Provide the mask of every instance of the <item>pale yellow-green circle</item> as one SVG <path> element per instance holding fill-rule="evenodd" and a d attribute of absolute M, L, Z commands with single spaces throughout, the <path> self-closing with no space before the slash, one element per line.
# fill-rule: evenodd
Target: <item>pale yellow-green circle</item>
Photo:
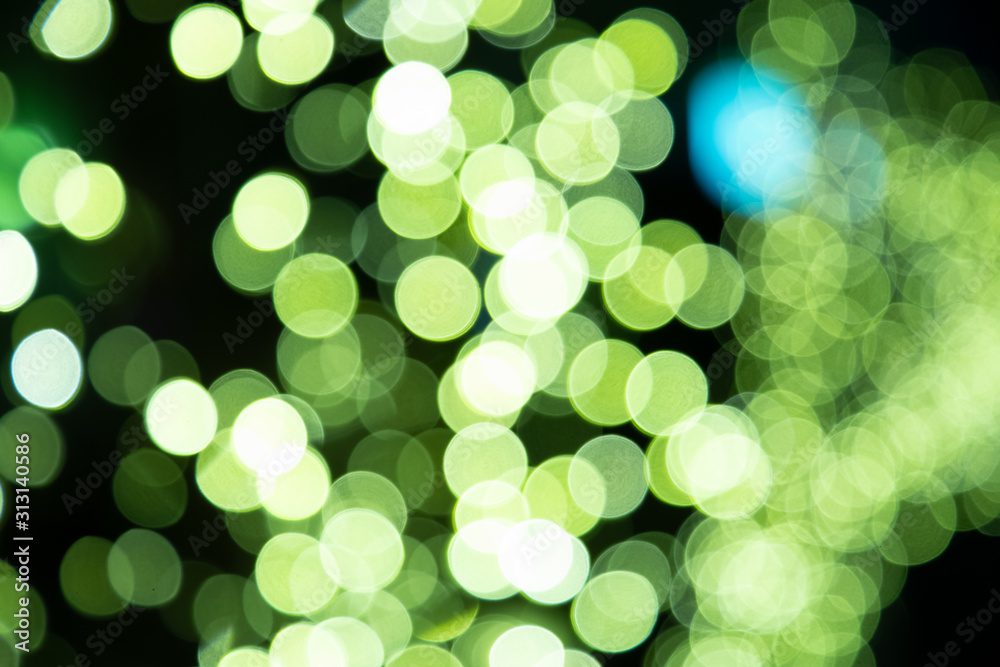
<path fill-rule="evenodd" d="M 230 214 L 219 225 L 213 238 L 212 250 L 216 268 L 224 280 L 235 289 L 252 294 L 259 294 L 267 291 L 273 284 L 284 266 L 295 257 L 295 247 L 291 245 L 272 251 L 259 250 L 247 243 L 237 231 Z"/>
<path fill-rule="evenodd" d="M 611 117 L 600 108 L 584 102 L 567 102 L 548 113 L 539 125 L 536 141 L 536 147 L 540 162 L 552 176 L 568 184 L 584 184 L 595 183 L 608 175 L 616 164 L 620 148 L 620 140 L 618 131 Z"/>
<path fill-rule="evenodd" d="M 559 638 L 549 630 L 536 625 L 523 625 L 508 630 L 494 641 L 489 654 L 489 667 L 511 667 L 526 666 L 541 667 L 562 665 L 564 661 L 564 647 Z"/>
<path fill-rule="evenodd" d="M 386 667 L 465 667 L 458 659 L 446 650 L 437 646 L 429 645 L 414 645 L 406 649 L 387 663 Z"/>
<path fill-rule="evenodd" d="M 491 341 L 477 347 L 461 360 L 458 365 L 457 380 L 461 394 L 473 408 L 489 415 L 497 416 L 506 415 L 522 408 L 528 401 L 536 388 L 536 372 L 531 359 L 522 348 L 506 341 Z"/>
<path fill-rule="evenodd" d="M 402 532 L 406 524 L 408 515 L 406 503 L 399 489 L 389 480 L 381 475 L 372 472 L 360 470 L 346 473 L 337 478 L 330 488 L 323 507 L 323 519 L 328 520 L 346 509 L 363 508 L 372 510 L 387 518 L 398 531 Z"/>
<path fill-rule="evenodd" d="M 198 383 L 188 379 L 176 379 L 162 385 L 154 391 L 146 405 L 144 416 L 146 429 L 155 443 L 163 450 L 174 455 L 185 456 L 196 454 L 208 446 L 216 432 L 218 416 L 214 402 L 210 394 Z"/>
<path fill-rule="evenodd" d="M 284 267 L 274 284 L 274 303 L 278 316 L 286 326 L 300 335 L 315 338 L 329 336 L 346 326 L 356 310 L 359 296 L 357 282 L 351 269 L 337 258 L 327 255 L 312 253 L 297 258 Z"/>
<path fill-rule="evenodd" d="M 617 199 L 600 196 L 584 199 L 569 209 L 567 235 L 580 246 L 587 259 L 589 277 L 593 280 L 601 281 L 624 272 L 626 267 L 613 267 L 612 261 L 621 253 L 630 248 L 637 248 L 641 242 L 639 222 L 632 210 Z"/>
<path fill-rule="evenodd" d="M 523 152 L 509 145 L 490 145 L 473 152 L 464 162 L 459 177 L 462 194 L 469 207 L 483 214 L 493 217 L 505 217 L 515 214 L 526 206 L 534 189 L 534 170 L 530 162 Z"/>
<path fill-rule="evenodd" d="M 664 277 L 667 301 L 684 323 L 694 328 L 704 329 L 713 328 L 730 320 L 739 308 L 744 296 L 745 284 L 743 271 L 737 260 L 728 252 L 721 247 L 705 244 L 688 245 L 673 256 Z"/>
<path fill-rule="evenodd" d="M 259 483 L 258 475 L 241 461 L 232 444 L 232 428 L 225 428 L 218 432 L 210 445 L 200 452 L 196 461 L 195 478 L 199 488 L 207 500 L 220 509 L 230 511 L 242 512 L 254 509 L 260 506 L 262 492 L 267 490 L 264 484 Z"/>
<path fill-rule="evenodd" d="M 514 107 L 510 94 L 500 80 L 485 72 L 473 70 L 464 70 L 449 77 L 448 81 L 452 95 L 450 111 L 461 124 L 465 132 L 467 149 L 471 151 L 502 141 L 510 130 L 513 123 Z"/>
<path fill-rule="evenodd" d="M 543 462 L 533 470 L 524 486 L 524 496 L 528 500 L 532 517 L 548 519 L 561 526 L 570 534 L 576 536 L 583 535 L 595 526 L 600 517 L 587 511 L 577 503 L 570 492 L 568 476 L 574 456 L 557 456 Z M 593 488 L 598 495 L 603 493 L 600 477 L 595 470 L 591 477 L 594 481 Z"/>
<path fill-rule="evenodd" d="M 358 377 L 366 371 L 362 367 L 362 344 L 354 327 L 349 324 L 330 336 L 319 338 L 305 338 L 288 329 L 284 330 L 278 340 L 277 353 L 278 368 L 284 382 L 298 392 L 318 396 L 331 395 L 344 389 L 353 383 L 361 382 L 364 378 Z"/>
<path fill-rule="evenodd" d="M 55 195 L 58 184 L 63 175 L 75 168 L 84 165 L 83 160 L 74 151 L 58 148 L 48 150 L 36 155 L 25 164 L 19 179 L 19 192 L 22 204 L 27 212 L 40 223 L 51 226 L 59 224 L 60 219 L 56 211 Z"/>
<path fill-rule="evenodd" d="M 628 438 L 611 434 L 598 437 L 586 443 L 576 454 L 570 466 L 568 479 L 570 491 L 577 503 L 587 512 L 606 518 L 617 518 L 629 514 L 638 507 L 646 496 L 648 488 L 645 476 L 645 458 L 641 449 Z M 594 471 L 602 478 L 598 483 L 594 478 Z M 590 489 L 596 482 L 598 489 Z"/>
<path fill-rule="evenodd" d="M 454 176 L 448 176 L 437 183 L 429 185 L 414 185 L 403 180 L 391 172 L 387 172 L 380 184 L 377 195 L 379 210 L 387 226 L 402 237 L 414 239 L 424 239 L 436 236 L 448 229 L 457 218 L 462 206 L 461 195 L 457 180 Z"/>
<path fill-rule="evenodd" d="M 669 435 L 684 420 L 702 410 L 707 405 L 708 389 L 706 376 L 694 360 L 678 352 L 662 351 L 647 356 L 636 365 L 628 378 L 626 390 L 626 400 L 631 417 L 636 426 L 646 433 L 653 435 Z"/>
<path fill-rule="evenodd" d="M 329 576 L 323 565 L 323 548 L 315 538 L 299 533 L 290 532 L 277 535 L 266 543 L 258 555 L 255 568 L 256 581 L 262 596 L 274 609 L 287 614 L 307 614 L 322 608 L 330 601 L 337 590 L 337 586 Z"/>
<path fill-rule="evenodd" d="M 119 223 L 125 210 L 126 196 L 121 179 L 112 167 L 101 163 L 86 163 L 70 169 L 63 174 L 55 188 L 55 209 L 57 217 L 72 234 L 84 240 L 98 239 L 110 233 Z"/>
<path fill-rule="evenodd" d="M 334 642 L 340 646 L 346 657 L 344 664 L 353 667 L 381 667 L 385 657 L 385 650 L 379 636 L 373 628 L 361 620 L 351 617 L 335 617 L 319 623 L 310 639 L 310 655 L 316 661 L 328 659 L 329 653 L 324 650 L 329 642 Z"/>
<path fill-rule="evenodd" d="M 238 234 L 251 246 L 262 251 L 274 251 L 293 243 L 305 227 L 310 208 L 308 196 L 302 184 L 295 179 L 279 173 L 265 173 L 251 179 L 238 192 L 233 205 L 233 221 Z"/>
<path fill-rule="evenodd" d="M 497 554 L 498 544 L 511 524 L 507 521 L 494 519 L 484 519 L 460 526 L 449 543 L 447 555 L 450 573 L 467 592 L 480 599 L 497 600 L 509 597 L 517 592 L 517 588 L 508 582 L 500 569 Z"/>
<path fill-rule="evenodd" d="M 269 397 L 254 402 L 241 411 L 233 426 L 232 438 L 234 450 L 244 465 L 269 480 L 270 484 L 296 467 L 305 455 L 308 438 L 306 426 L 301 415 L 291 404 L 277 397 Z"/>
<path fill-rule="evenodd" d="M 634 84 L 635 89 L 657 97 L 669 88 L 676 78 L 678 63 L 677 49 L 669 35 L 661 28 L 652 22 L 636 18 L 618 22 L 612 25 L 601 36 L 600 38 L 616 45 L 625 53 L 632 65 L 635 78 Z"/>
<path fill-rule="evenodd" d="M 525 316 L 536 319 L 550 319 L 559 317 L 576 305 L 582 296 L 587 284 L 588 267 L 586 258 L 576 243 L 566 237 L 546 232 L 530 236 L 517 243 L 501 261 L 499 271 L 499 283 L 504 299 L 512 309 Z"/>
<path fill-rule="evenodd" d="M 272 639 L 268 654 L 270 667 L 294 667 L 298 665 L 310 665 L 311 661 L 309 657 L 309 641 L 315 629 L 315 624 L 302 622 L 289 625 L 280 630 Z M 345 664 L 345 656 L 339 646 L 335 645 L 328 647 L 328 658 L 335 665 Z"/>
<path fill-rule="evenodd" d="M 520 439 L 506 427 L 491 423 L 480 423 L 465 428 L 453 437 L 444 453 L 443 469 L 447 483 L 455 496 L 460 497 L 477 484 L 488 481 L 499 481 L 507 483 L 516 488 L 520 487 L 525 478 L 527 470 L 527 453 Z"/>
<path fill-rule="evenodd" d="M 478 317 L 482 301 L 478 281 L 466 266 L 451 258 L 440 256 L 431 256 L 411 264 L 400 277 L 395 290 L 395 305 L 401 321 L 411 331 L 422 338 L 435 341 L 451 340 L 460 336 L 470 329 Z"/>
<path fill-rule="evenodd" d="M 567 392 L 572 405 L 581 416 L 594 423 L 605 426 L 623 424 L 631 418 L 626 399 L 626 387 L 631 373 L 643 358 L 641 351 L 633 345 L 617 339 L 596 341 L 582 350 L 571 362 L 567 379 Z"/>
<path fill-rule="evenodd" d="M 112 546 L 111 542 L 103 538 L 92 536 L 85 536 L 75 541 L 63 555 L 59 571 L 59 581 L 65 599 L 73 608 L 87 615 L 99 617 L 111 616 L 124 608 L 126 602 L 115 593 L 108 576 L 107 563 Z"/>
<path fill-rule="evenodd" d="M 281 34 L 286 34 L 302 26 L 314 12 L 320 0 L 243 0 L 242 4 L 244 16 L 248 24 L 260 33 Z"/>
<path fill-rule="evenodd" d="M 180 590 L 182 579 L 182 571 L 180 557 L 171 542 L 158 533 L 144 529 L 133 529 L 122 534 L 111 547 L 107 560 L 108 575 L 112 587 L 121 598 L 142 607 L 157 607 L 168 603 L 174 599 Z"/>
<path fill-rule="evenodd" d="M 189 8 L 177 17 L 170 34 L 170 48 L 172 57 L 178 69 L 187 76 L 197 79 L 209 79 L 223 75 L 236 61 L 242 48 L 243 36 L 242 26 L 239 19 L 233 11 L 221 5 L 205 3 Z"/>
<path fill-rule="evenodd" d="M 35 42 L 39 47 L 62 59 L 73 60 L 89 56 L 102 47 L 110 33 L 114 17 L 113 8 L 109 0 L 60 0 L 39 12 L 36 16 L 36 22 L 40 16 L 43 21 L 39 35 L 41 43 Z M 47 17 L 42 13 L 47 9 Z"/>
<path fill-rule="evenodd" d="M 270 667 L 270 662 L 267 652 L 262 649 L 253 647 L 241 647 L 233 650 L 227 653 L 219 663 L 218 667 Z"/>
<path fill-rule="evenodd" d="M 403 544 L 399 533 L 394 525 L 382 515 L 372 510 L 358 508 L 343 510 L 329 519 L 323 530 L 321 541 L 326 548 L 322 555 L 325 568 L 337 584 L 348 590 L 373 590 L 381 588 L 390 583 L 400 571 L 404 558 Z"/>
<path fill-rule="evenodd" d="M 273 487 L 265 499 L 263 505 L 273 515 L 286 520 L 302 520 L 316 514 L 323 506 L 330 488 L 330 471 L 326 462 L 316 450 L 309 448 L 299 463 L 287 473 L 280 476 L 274 481 Z"/>
<path fill-rule="evenodd" d="M 327 22 L 318 15 L 310 14 L 302 25 L 289 32 L 281 34 L 262 33 L 257 46 L 257 54 L 261 68 L 268 77 L 282 84 L 293 85 L 305 83 L 320 75 L 330 61 L 333 53 L 335 40 L 333 31 Z"/>
<path fill-rule="evenodd" d="M 658 166 L 665 160 L 673 145 L 674 139 L 674 125 L 672 117 L 666 106 L 660 98 L 638 93 L 634 93 L 632 98 L 619 110 L 613 114 L 612 118 L 619 133 L 620 148 L 617 163 L 619 167 L 633 171 L 647 171 Z"/>
<path fill-rule="evenodd" d="M 29 299 L 37 283 L 38 271 L 36 256 L 30 242 L 18 232 L 11 230 L 2 230 L 0 234 L 0 312 L 10 312 L 20 307 Z"/>
<path fill-rule="evenodd" d="M 648 637 L 654 626 L 660 606 L 653 586 L 641 575 L 628 571 L 611 571 L 590 580 L 573 602 L 570 612 L 574 630 L 585 643 L 598 650 L 611 653 L 623 652 L 637 646 Z"/>
<path fill-rule="evenodd" d="M 557 50 L 550 66 L 540 73 L 547 75 L 553 100 L 562 103 L 582 102 L 612 113 L 620 109 L 632 94 L 635 85 L 631 62 L 623 51 L 610 41 L 588 38 L 564 45 Z"/>

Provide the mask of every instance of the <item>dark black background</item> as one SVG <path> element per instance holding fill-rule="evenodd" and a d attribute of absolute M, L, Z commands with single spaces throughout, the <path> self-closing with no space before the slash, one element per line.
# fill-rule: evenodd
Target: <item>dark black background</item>
<path fill-rule="evenodd" d="M 18 121 L 49 127 L 55 145 L 74 147 L 106 117 L 116 125 L 86 159 L 111 163 L 125 181 L 131 201 L 144 200 L 151 211 L 151 237 L 134 254 L 133 265 L 140 283 L 86 328 L 88 347 L 104 330 L 133 323 L 153 337 L 177 340 L 195 355 L 205 384 L 233 368 L 253 367 L 275 378 L 273 356 L 280 324 L 275 317 L 230 354 L 221 338 L 254 308 L 249 300 L 231 291 L 215 273 L 210 244 L 216 225 L 227 213 L 238 185 L 232 185 L 186 225 L 177 209 L 230 160 L 238 158 L 237 145 L 266 124 L 268 115 L 248 111 L 234 102 L 224 78 L 208 82 L 186 80 L 173 68 L 168 45 L 170 23 L 153 25 L 136 22 L 118 1 L 115 35 L 99 55 L 81 62 L 61 62 L 43 56 L 28 44 L 13 50 L 9 33 L 20 34 L 23 16 L 32 16 L 37 3 L 6 0 L 0 10 L 0 69 L 11 78 L 18 100 Z M 136 423 L 130 412 L 109 405 L 91 391 L 56 418 L 66 437 L 68 458 L 60 478 L 33 498 L 35 534 L 32 584 L 47 602 L 50 629 L 84 652 L 86 638 L 107 622 L 81 618 L 69 610 L 59 590 L 58 565 L 66 548 L 82 535 L 100 535 L 112 539 L 131 526 L 116 509 L 106 482 L 73 514 L 68 516 L 60 499 L 120 442 L 122 425 Z M 955 626 L 984 607 L 994 588 L 1000 589 L 1000 542 L 974 532 L 957 534 L 947 551 L 931 563 L 910 569 L 902 596 L 885 610 L 872 644 L 880 665 L 922 667 L 929 652 L 941 652 L 948 641 L 961 641 Z M 729 26 L 664 97 L 677 125 L 677 141 L 663 166 L 638 177 L 646 196 L 646 220 L 673 218 L 691 223 L 708 242 L 718 242 L 723 216 L 697 189 L 687 163 L 685 100 L 691 76 L 722 54 L 735 53 L 735 26 Z M 982 73 L 992 99 L 997 99 L 997 13 L 974 0 L 927 0 L 891 37 L 901 55 L 934 46 L 961 50 Z M 183 665 L 196 663 L 195 645 L 175 639 L 156 612 L 146 612 L 94 665 Z M 35 246 L 43 273 L 36 296 L 61 292 L 74 303 L 95 291 L 78 285 L 60 273 L 60 257 L 82 244 L 51 234 Z M 637 337 L 618 331 L 648 351 L 665 345 L 686 352 L 706 366 L 720 346 L 716 337 L 673 323 L 663 330 Z M 634 530 L 676 530 L 687 513 L 648 501 L 629 523 L 611 523 L 592 539 L 594 545 L 615 542 Z M 362 208 L 374 201 L 377 181 L 347 173 L 329 175 L 301 174 L 311 194 L 343 196 Z M 472 34 L 469 51 L 459 68 L 481 68 L 519 84 L 523 79 L 516 52 L 502 51 Z M 650 3 L 673 14 L 692 38 L 725 9 L 742 3 L 713 1 Z M 380 51 L 346 64 L 340 55 L 324 75 L 305 89 L 332 82 L 358 83 L 376 76 L 389 64 Z M 984 629 L 950 664 L 972 667 L 1000 664 L 1000 619 Z M 188 559 L 187 536 L 217 512 L 199 495 L 189 469 L 190 499 L 187 516 L 178 524 L 162 531 Z M 126 119 L 118 120 L 110 108 L 112 101 L 142 81 L 147 65 L 172 72 Z M 248 575 L 254 559 L 224 539 L 205 552 L 204 561 L 223 570 Z M 587 0 L 572 13 L 601 31 L 618 15 L 642 3 Z M 258 171 L 279 167 L 299 172 L 281 139 L 272 142 L 236 181 L 241 182 Z M 893 3 L 859 2 L 887 21 L 893 15 Z M 416 344 L 410 352 L 423 360 L 436 355 L 429 345 Z M 612 664 L 637 664 L 639 652 L 612 658 Z M 363 296 L 378 298 L 370 280 L 362 283 Z M 0 325 L 6 333 L 14 317 L 0 316 Z M 42 654 L 28 664 L 52 665 Z M 9 340 L 0 338 L 9 360 Z M 0 553 L 9 553 L 5 534 Z"/>

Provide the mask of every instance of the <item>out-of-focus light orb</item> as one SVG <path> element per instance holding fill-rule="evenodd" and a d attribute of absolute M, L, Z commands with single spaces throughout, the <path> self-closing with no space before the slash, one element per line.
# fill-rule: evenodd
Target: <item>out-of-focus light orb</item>
<path fill-rule="evenodd" d="M 507 415 L 521 408 L 528 402 L 536 387 L 536 373 L 532 360 L 521 347 L 505 341 L 492 341 L 479 346 L 461 360 L 458 372 L 458 382 L 463 396 L 472 407 L 485 414 L 495 416 Z"/>
<path fill-rule="evenodd" d="M 252 470 L 271 479 L 275 479 L 295 468 L 305 455 L 308 438 L 306 426 L 299 412 L 283 399 L 272 397 L 256 401 L 245 408 L 236 419 L 232 435 L 234 449 L 241 461 Z"/>
<path fill-rule="evenodd" d="M 620 47 L 631 63 L 634 71 L 636 89 L 655 96 L 662 95 L 676 79 L 678 65 L 678 56 L 677 49 L 668 33 L 653 22 L 637 18 L 626 18 L 615 23 L 606 30 L 600 38 Z"/>
<path fill-rule="evenodd" d="M 489 653 L 489 667 L 564 667 L 565 660 L 563 644 L 555 634 L 545 628 L 535 625 L 524 625 L 507 630 L 494 641 Z"/>
<path fill-rule="evenodd" d="M 310 655 L 314 660 L 313 664 L 323 664 L 328 654 L 327 646 L 334 644 L 343 650 L 347 660 L 342 665 L 353 667 L 379 667 L 384 663 L 385 649 L 379 635 L 370 625 L 356 618 L 343 616 L 328 619 L 318 624 L 310 638 Z"/>
<path fill-rule="evenodd" d="M 218 667 L 272 667 L 267 652 L 262 649 L 254 647 L 242 647 L 231 651 L 225 655 L 219 663 Z"/>
<path fill-rule="evenodd" d="M 684 421 L 704 409 L 707 403 L 708 387 L 706 376 L 696 362 L 686 355 L 671 351 L 660 351 L 649 355 L 637 364 L 630 374 L 626 388 L 626 401 L 633 420 L 637 427 L 650 435 L 669 435 Z"/>
<path fill-rule="evenodd" d="M 359 296 L 359 288 L 354 274 L 344 262 L 332 256 L 319 253 L 312 253 L 299 257 L 288 263 L 278 276 L 274 285 L 273 296 L 276 312 L 283 323 L 294 332 L 307 338 L 321 338 L 329 336 L 341 330 L 349 323 L 357 308 Z"/>
<path fill-rule="evenodd" d="M 251 247 L 267 251 L 280 249 L 294 242 L 305 227 L 310 211 L 309 199 L 304 187 L 296 179 L 277 173 L 266 173 L 249 180 L 237 194 L 233 207 L 233 220 L 239 234 Z"/>
<path fill-rule="evenodd" d="M 143 607 L 157 607 L 168 603 L 175 598 L 181 588 L 182 568 L 180 557 L 171 542 L 157 532 L 144 529 L 132 529 L 121 535 L 111 547 L 107 561 L 108 576 L 112 587 L 121 598 Z"/>
<path fill-rule="evenodd" d="M 329 492 L 331 479 L 329 468 L 322 456 L 312 449 L 308 449 L 298 464 L 287 473 L 277 478 L 264 501 L 264 507 L 273 515 L 283 519 L 292 520 L 306 519 L 315 514 L 322 508 Z"/>
<path fill-rule="evenodd" d="M 19 191 L 22 203 L 27 212 L 40 223 L 51 226 L 59 224 L 60 220 L 55 208 L 55 194 L 58 183 L 67 172 L 84 164 L 82 159 L 72 150 L 57 148 L 44 151 L 30 159 L 21 173 L 19 181 Z"/>
<path fill-rule="evenodd" d="M 280 35 L 290 33 L 305 24 L 313 13 L 319 3 L 319 0 L 242 0 L 242 7 L 244 16 L 248 24 L 260 33 Z"/>
<path fill-rule="evenodd" d="M 389 130 L 396 133 L 409 135 L 427 131 L 438 125 L 447 116 L 452 97 L 451 90 L 447 80 L 439 70 L 425 63 L 411 61 L 399 64 L 386 72 L 375 87 L 373 98 L 374 110 L 379 121 Z"/>
<path fill-rule="evenodd" d="M 0 312 L 9 312 L 16 309 L 26 302 L 33 292 L 37 282 L 38 270 L 36 257 L 32 246 L 20 233 L 10 230 L 0 231 Z"/>
<path fill-rule="evenodd" d="M 41 29 L 34 43 L 42 50 L 49 52 L 62 59 L 73 60 L 89 56 L 102 47 L 110 32 L 113 20 L 113 9 L 109 0 L 59 0 L 53 4 L 47 3 L 40 8 L 35 20 L 42 19 Z"/>
<path fill-rule="evenodd" d="M 327 22 L 317 15 L 309 15 L 301 26 L 283 34 L 263 33 L 257 45 L 257 55 L 261 68 L 268 77 L 282 84 L 293 85 L 306 83 L 321 74 L 332 58 L 335 40 L 333 31 Z"/>
<path fill-rule="evenodd" d="M 194 455 L 206 448 L 215 436 L 218 420 L 217 409 L 213 399 L 206 389 L 193 380 L 182 378 L 168 381 L 153 392 L 145 408 L 145 427 L 150 436 L 159 447 L 168 453 L 180 456 Z"/>
<path fill-rule="evenodd" d="M 400 571 L 404 560 L 404 549 L 401 537 L 395 526 L 381 514 L 373 510 L 362 508 L 354 508 L 341 511 L 329 519 L 322 532 L 321 542 L 325 548 L 321 553 L 326 571 L 339 586 L 348 590 L 371 591 L 382 588 L 391 582 Z"/>
<path fill-rule="evenodd" d="M 498 551 L 500 568 L 507 580 L 521 591 L 530 592 L 544 591 L 552 587 L 553 583 L 563 580 L 569 572 L 574 562 L 574 548 L 570 536 L 562 526 L 545 519 L 529 519 L 510 528 L 501 540 Z"/>
<path fill-rule="evenodd" d="M 24 399 L 37 406 L 52 409 L 63 407 L 75 396 L 80 386 L 82 375 L 82 361 L 78 350 L 69 338 L 55 329 L 45 329 L 29 336 L 21 341 L 14 353 L 11 364 L 12 375 L 15 388 Z"/>
<path fill-rule="evenodd" d="M 228 8 L 217 4 L 199 4 L 183 12 L 174 23 L 170 36 L 171 55 L 178 69 L 187 76 L 196 79 L 208 79 L 220 76 L 230 69 L 239 56 L 243 40 L 242 24 L 236 14 Z"/>
<path fill-rule="evenodd" d="M 471 328 L 479 314 L 481 306 L 480 288 L 477 280 L 466 266 L 451 258 L 440 256 L 431 256 L 418 261 L 408 267 L 401 276 L 395 290 L 395 304 L 401 320 L 408 329 L 419 337 L 434 341 L 446 341 L 459 337 Z"/>
<path fill-rule="evenodd" d="M 654 588 L 645 577 L 633 572 L 620 570 L 604 573 L 590 580 L 573 602 L 570 614 L 576 634 L 589 645 L 598 650 L 606 652 L 623 652 L 635 647 L 644 641 L 653 629 L 660 605 Z"/>
<path fill-rule="evenodd" d="M 58 218 L 73 235 L 84 240 L 94 240 L 105 236 L 117 227 L 124 213 L 126 202 L 125 190 L 120 178 L 112 167 L 101 163 L 86 163 L 68 170 L 60 179 L 55 190 L 55 210 Z"/>
<path fill-rule="evenodd" d="M 0 71 L 0 130 L 7 126 L 13 117 L 16 106 L 16 101 L 14 91 L 9 78 Z"/>
<path fill-rule="evenodd" d="M 535 319 L 549 319 L 558 317 L 573 308 L 582 296 L 588 280 L 588 264 L 585 256 L 576 243 L 566 237 L 546 232 L 530 236 L 517 243 L 501 261 L 499 277 L 501 290 L 505 301 L 520 314 Z"/>
<path fill-rule="evenodd" d="M 768 73 L 738 60 L 725 60 L 707 67 L 693 81 L 688 103 L 690 161 L 695 177 L 707 197 L 729 210 L 764 201 L 781 201 L 786 191 L 791 194 L 804 186 L 804 158 L 809 156 L 815 139 L 815 125 L 802 100 L 787 92 L 776 98 L 774 93 L 788 88 Z"/>

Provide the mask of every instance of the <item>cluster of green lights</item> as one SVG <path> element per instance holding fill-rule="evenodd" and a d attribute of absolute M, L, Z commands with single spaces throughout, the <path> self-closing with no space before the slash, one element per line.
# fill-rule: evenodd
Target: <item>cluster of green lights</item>
<path fill-rule="evenodd" d="M 762 204 L 728 212 L 719 246 L 676 219 L 648 219 L 635 173 L 660 166 L 673 146 L 674 122 L 660 97 L 686 69 L 686 38 L 674 18 L 653 8 L 627 12 L 601 33 L 572 18 L 555 25 L 551 0 L 359 1 L 243 0 L 243 20 L 226 6 L 125 2 L 139 21 L 172 23 L 169 41 L 175 67 L 192 80 L 226 76 L 235 102 L 258 112 L 293 104 L 284 139 L 302 173 L 265 171 L 244 182 L 215 233 L 211 251 L 220 277 L 240 295 L 270 295 L 283 330 L 276 344 L 277 382 L 252 369 L 236 369 L 204 385 L 191 352 L 130 326 L 114 327 L 85 350 L 80 312 L 54 296 L 31 300 L 39 269 L 31 241 L 34 222 L 92 241 L 121 234 L 126 197 L 118 174 L 15 124 L 13 88 L 0 74 L 0 172 L 18 184 L 16 201 L 0 200 L 0 311 L 17 313 L 7 393 L 27 403 L 0 417 L 0 435 L 32 433 L 32 485 L 52 485 L 64 465 L 66 444 L 51 411 L 70 408 L 85 387 L 135 413 L 122 428 L 123 438 L 141 427 L 156 446 L 135 448 L 115 463 L 110 489 L 120 513 L 137 527 L 114 539 L 84 536 L 63 557 L 59 578 L 65 600 L 83 616 L 112 617 L 130 605 L 159 608 L 170 631 L 197 644 L 204 667 L 588 667 L 645 643 L 648 667 L 873 665 L 870 641 L 883 608 L 898 596 L 908 568 L 942 554 L 957 529 L 1000 534 L 1000 469 L 997 465 L 998 274 L 988 255 L 1000 240 L 997 133 L 999 111 L 962 55 L 935 49 L 896 65 L 873 14 L 842 0 L 754 0 L 740 13 L 736 32 L 746 60 L 807 104 L 817 132 L 794 180 L 776 184 Z M 96 53 L 111 33 L 114 13 L 106 0 L 49 0 L 31 26 L 39 50 L 68 61 Z M 253 569 L 236 575 L 187 559 L 160 532 L 184 518 L 192 483 L 219 512 L 227 538 L 256 558 Z M 732 332 L 732 399 L 709 405 L 708 385 L 719 376 L 676 350 L 641 351 L 633 341 L 676 320 L 693 329 Z M 393 67 L 357 87 L 336 83 L 298 93 L 330 65 L 336 41 L 354 36 L 380 43 Z M 651 503 L 695 509 L 676 535 L 647 531 L 593 554 L 587 536 Z M 310 195 L 309 180 L 352 167 L 369 152 L 384 166 L 375 203 L 362 210 L 340 197 Z M 479 70 L 457 70 L 473 30 L 495 46 L 518 50 L 526 84 L 516 85 Z M 39 596 L 32 593 L 33 642 L 53 641 Z M 0 618 L 1 652 L 15 660 L 9 623 Z M 361 273 L 377 284 L 379 300 L 361 299 Z M 628 425 L 634 437 L 602 432 Z M 7 587 L 0 608 L 17 604 Z"/>

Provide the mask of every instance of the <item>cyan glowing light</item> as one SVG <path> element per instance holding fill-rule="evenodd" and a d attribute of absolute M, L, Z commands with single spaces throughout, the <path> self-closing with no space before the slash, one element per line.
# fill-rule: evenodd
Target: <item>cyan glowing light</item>
<path fill-rule="evenodd" d="M 783 85 L 776 75 L 751 68 L 749 64 L 739 60 L 725 60 L 706 69 L 697 76 L 692 84 L 689 100 L 689 141 L 691 165 L 697 181 L 709 198 L 728 209 L 765 201 L 779 201 L 804 186 L 804 167 L 816 135 L 815 125 L 801 97 Z"/>

